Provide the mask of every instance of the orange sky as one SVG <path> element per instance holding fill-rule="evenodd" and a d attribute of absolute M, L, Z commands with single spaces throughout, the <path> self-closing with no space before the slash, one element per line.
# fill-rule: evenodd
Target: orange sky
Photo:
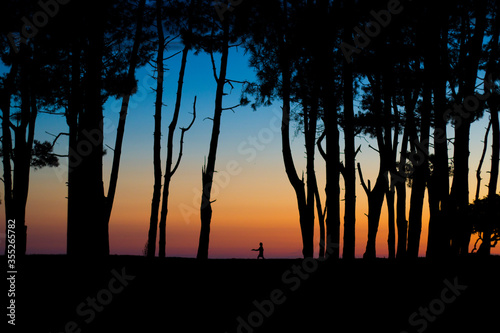
<path fill-rule="evenodd" d="M 256 256 L 250 249 L 258 247 L 259 241 L 264 243 L 266 257 L 301 257 L 301 240 L 295 196 L 282 166 L 280 137 L 276 134 L 263 148 L 254 155 L 238 153 L 238 146 L 250 136 L 259 133 L 246 133 L 243 128 L 239 135 L 243 140 L 224 141 L 224 134 L 221 134 L 221 145 L 217 165 L 218 174 L 213 194 L 214 202 L 209 256 L 213 258 L 232 257 L 246 258 Z M 110 225 L 110 246 L 112 254 L 141 254 L 147 238 L 153 181 L 151 160 L 152 148 L 148 147 L 141 151 L 135 147 L 139 135 L 147 136 L 151 133 L 136 132 L 130 127 L 130 136 L 126 138 L 117 194 Z M 65 168 L 47 169 L 33 172 L 28 207 L 28 253 L 64 253 L 66 245 L 66 186 L 63 181 Z M 199 233 L 199 205 L 201 186 L 201 167 L 204 156 L 197 153 L 198 148 L 193 140 L 186 139 L 186 148 L 183 162 L 172 182 L 167 231 L 167 255 L 195 257 Z M 365 248 L 367 232 L 367 201 L 362 188 L 358 184 L 357 193 L 356 249 L 356 256 L 361 257 Z M 368 146 L 364 140 L 358 140 L 358 144 L 362 144 L 362 152 L 359 158 L 366 179 L 375 180 L 378 164 L 378 156 Z M 387 214 L 384 206 L 377 241 L 377 257 L 387 257 Z M 301 136 L 293 140 L 296 166 L 301 171 L 305 166 L 302 151 Z M 427 204 L 425 206 L 421 239 L 420 256 L 425 255 L 428 221 Z M 324 188 L 324 163 L 318 155 L 317 170 L 320 188 Z M 477 149 L 471 149 L 471 165 L 477 165 Z M 475 192 L 475 178 L 471 171 L 470 189 Z M 319 231 L 316 224 L 315 244 L 317 248 Z M 273 114 L 268 112 L 267 117 L 272 121 Z M 498 246 L 492 253 L 500 254 Z M 207 122 L 200 125 L 207 127 L 211 124 Z M 484 176 L 484 185 L 488 180 L 488 176 Z"/>
<path fill-rule="evenodd" d="M 262 108 L 255 112 L 248 107 L 238 108 L 235 112 L 225 111 L 222 120 L 216 167 L 216 181 L 212 195 L 214 199 L 209 258 L 255 257 L 255 252 L 250 252 L 260 241 L 264 243 L 266 257 L 301 257 L 301 239 L 295 194 L 285 174 L 281 155 L 280 120 L 281 110 L 278 103 L 272 107 Z M 212 122 L 206 118 L 212 116 L 215 86 L 208 56 L 190 56 L 186 72 L 183 102 L 178 126 L 185 126 L 191 121 L 192 101 L 197 96 L 197 118 L 191 130 L 185 135 L 183 160 L 171 183 L 167 231 L 167 256 L 196 256 L 200 225 L 199 204 L 201 193 L 201 169 L 208 151 Z M 139 85 L 137 94 L 133 95 L 130 102 L 116 197 L 110 223 L 110 250 L 112 254 L 142 254 L 148 233 L 153 182 L 152 150 L 154 121 L 153 117 L 154 95 L 151 89 L 154 83 L 146 69 L 138 72 Z M 67 160 L 61 159 L 59 168 L 32 171 L 26 222 L 28 226 L 27 253 L 66 253 L 66 201 Z M 173 58 L 169 64 L 171 70 L 165 74 L 165 101 L 162 146 L 162 167 L 165 160 L 166 130 L 175 98 L 177 65 Z M 486 118 L 472 124 L 471 133 L 470 177 L 469 185 L 471 201 L 475 191 L 475 172 L 482 148 Z M 357 190 L 356 257 L 364 253 L 367 235 L 367 210 L 366 195 L 358 183 Z M 357 158 L 363 169 L 364 177 L 374 183 L 378 172 L 378 154 L 368 147 L 369 143 L 376 147 L 376 142 L 357 137 L 356 144 L 362 146 Z M 45 132 L 56 133 L 68 131 L 63 117 L 40 114 L 37 120 L 36 138 L 40 140 L 54 140 Z M 105 143 L 113 147 L 120 103 L 112 100 L 105 106 Z M 237 80 L 252 79 L 245 57 L 232 55 L 228 71 L 229 77 Z M 291 135 L 293 153 L 299 176 L 305 169 L 305 155 L 302 135 Z M 384 206 L 377 241 L 377 256 L 387 256 L 387 214 Z M 421 239 L 420 255 L 425 255 L 427 233 L 428 213 L 425 209 Z M 324 162 L 318 153 L 316 159 L 319 188 L 324 189 Z M 489 146 L 483 172 L 482 197 L 486 192 L 491 148 Z M 239 104 L 239 90 L 225 97 L 225 105 Z M 61 154 L 67 153 L 67 139 L 56 143 L 55 151 Z M 105 177 L 109 177 L 111 157 L 109 153 L 104 157 Z M 318 245 L 318 227 L 316 222 L 315 244 Z M 500 255 L 500 245 L 492 252 Z M 448 136 L 453 136 L 451 128 Z"/>

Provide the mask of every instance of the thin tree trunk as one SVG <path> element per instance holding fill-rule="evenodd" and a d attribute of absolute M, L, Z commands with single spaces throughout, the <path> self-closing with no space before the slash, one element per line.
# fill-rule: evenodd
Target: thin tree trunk
<path fill-rule="evenodd" d="M 355 148 L 354 117 L 353 94 L 353 73 L 352 64 L 345 61 L 343 65 L 344 97 L 344 136 L 345 146 L 344 150 L 345 168 L 343 174 L 345 186 L 345 199 L 344 230 L 343 259 L 354 259 L 355 255 L 355 234 L 356 212 L 356 191 Z M 348 22 L 344 28 L 344 40 L 352 46 L 352 21 L 347 18 Z M 347 1 L 346 10 L 350 13 L 352 8 L 350 1 Z"/>
<path fill-rule="evenodd" d="M 406 218 L 406 177 L 405 173 L 408 139 L 407 128 L 405 127 L 402 140 L 398 170 L 396 174 L 391 176 L 391 183 L 394 182 L 397 194 L 396 212 L 397 238 L 397 247 L 396 258 L 401 259 L 406 257 L 407 236 L 408 226 L 408 222 Z M 397 176 L 397 180 L 393 178 Z"/>
<path fill-rule="evenodd" d="M 387 239 L 388 245 L 389 259 L 394 259 L 396 256 L 396 249 L 395 226 L 395 189 L 393 185 L 387 190 L 386 195 L 387 204 L 388 212 L 388 241 Z"/>
<path fill-rule="evenodd" d="M 318 102 L 316 98 L 308 113 L 304 109 L 305 126 L 307 126 L 307 130 L 305 132 L 306 159 L 307 189 L 306 209 L 307 217 L 307 225 L 304 229 L 308 241 L 314 239 L 314 201 L 317 184 L 314 165 L 314 160 L 316 141 L 316 132 L 317 122 L 318 104 L 313 104 Z"/>
<path fill-rule="evenodd" d="M 229 32 L 228 19 L 221 24 L 223 25 L 222 48 L 222 54 L 220 64 L 220 72 L 217 81 L 217 85 L 212 133 L 208 157 L 206 164 L 202 167 L 202 194 L 200 212 L 201 222 L 201 226 L 197 259 L 204 260 L 208 259 L 210 228 L 212 213 L 211 202 L 211 191 L 213 183 L 213 178 L 215 170 L 216 155 L 217 151 L 222 111 L 222 104 L 224 92 L 224 88 L 226 81 L 226 75 L 228 59 L 229 39 Z"/>
<path fill-rule="evenodd" d="M 478 167 L 476 171 L 476 183 L 477 181 L 476 187 L 475 200 L 479 199 L 481 183 L 482 178 L 481 177 L 481 172 L 482 166 L 484 162 L 484 158 L 485 158 L 488 145 L 488 138 L 492 123 L 491 119 L 490 118 L 484 137 L 484 141 L 483 149 L 478 166 Z"/>
<path fill-rule="evenodd" d="M 315 196 L 317 212 L 319 224 L 320 237 L 319 244 L 319 258 L 323 258 L 325 255 L 325 235 L 326 237 L 325 230 L 325 222 L 326 208 L 326 204 L 325 206 L 325 210 L 322 210 L 321 200 L 320 199 L 319 190 L 316 183 L 315 188 Z"/>
<path fill-rule="evenodd" d="M 120 116 L 117 128 L 117 133 L 113 156 L 109 185 L 107 194 L 106 203 L 105 219 L 109 225 L 109 223 L 115 196 L 118 178 L 124 134 L 129 101 L 133 91 L 129 91 L 124 94 L 122 98 L 122 103 L 119 115 Z M 135 35 L 132 51 L 130 56 L 128 73 L 127 74 L 127 79 L 128 85 L 135 81 L 135 73 L 138 61 L 138 55 L 142 37 L 143 21 L 145 6 L 145 0 L 140 0 L 137 11 L 137 19 Z"/>
<path fill-rule="evenodd" d="M 77 151 L 78 133 L 78 118 L 82 112 L 82 106 L 83 102 L 82 98 L 81 79 L 81 49 L 80 32 L 79 28 L 82 22 L 77 22 L 75 35 L 71 44 L 71 89 L 68 104 L 68 110 L 66 119 L 69 129 L 68 169 L 68 199 L 67 222 L 67 255 L 77 254 L 78 248 L 78 243 L 71 240 L 77 236 L 79 226 L 74 223 L 78 213 L 78 202 L 80 193 L 77 190 L 77 182 L 79 182 L 78 171 L 79 173 L 78 165 L 81 159 Z"/>
<path fill-rule="evenodd" d="M 328 213 L 326 218 L 327 238 L 328 249 L 332 247 L 333 251 L 330 255 L 331 258 L 338 259 L 340 254 L 339 252 L 340 234 L 340 188 L 339 184 L 340 178 L 340 159 L 339 134 L 337 114 L 337 110 L 333 96 L 333 92 L 335 91 L 334 74 L 332 73 L 334 65 L 330 55 L 327 60 L 327 71 L 328 76 L 325 79 L 324 98 L 324 119 L 326 135 L 326 153 L 327 157 L 326 164 L 326 200 L 328 204 Z"/>
<path fill-rule="evenodd" d="M 168 210 L 169 188 L 172 176 L 175 171 L 172 171 L 173 155 L 173 138 L 179 115 L 182 95 L 183 81 L 186 66 L 189 47 L 185 46 L 182 53 L 182 57 L 181 66 L 179 74 L 176 102 L 173 117 L 169 127 L 167 143 L 167 156 L 164 186 L 159 229 L 160 233 L 159 244 L 159 257 L 165 257 L 166 247 L 166 222 Z M 179 162 L 182 154 L 182 148 L 179 153 Z"/>
<path fill-rule="evenodd" d="M 147 257 L 154 257 L 156 252 L 156 243 L 158 223 L 158 214 L 160 205 L 161 195 L 162 170 L 161 169 L 161 123 L 163 99 L 164 65 L 164 57 L 165 39 L 164 37 L 162 16 L 163 0 L 157 0 L 156 5 L 156 22 L 158 34 L 158 39 L 157 62 L 156 66 L 157 74 L 157 80 L 155 108 L 155 125 L 153 149 L 153 157 L 154 177 L 153 194 L 151 208 L 150 223 L 148 236 L 147 251 Z"/>

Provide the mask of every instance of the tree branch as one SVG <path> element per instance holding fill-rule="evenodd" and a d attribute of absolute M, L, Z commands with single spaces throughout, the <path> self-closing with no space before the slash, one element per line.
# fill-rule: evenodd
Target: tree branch
<path fill-rule="evenodd" d="M 317 146 L 318 150 L 325 161 L 327 160 L 327 156 L 326 153 L 323 148 L 321 144 L 323 140 L 326 136 L 326 131 L 323 131 L 323 132 L 319 138 L 318 137 Z"/>
<path fill-rule="evenodd" d="M 210 51 L 210 55 L 212 64 L 213 74 L 216 82 L 218 83 L 219 79 L 217 75 L 217 71 L 214 58 L 213 55 L 213 53 L 214 52 Z"/>
<path fill-rule="evenodd" d="M 50 135 L 55 137 L 51 146 L 51 148 L 54 148 L 55 145 L 60 136 L 63 135 L 69 136 L 71 134 L 62 132 L 57 135 L 55 135 L 49 132 L 45 131 L 46 134 Z"/>
<path fill-rule="evenodd" d="M 16 129 L 16 125 L 15 127 L 9 119 L 8 121 L 9 127 L 15 131 Z M 0 116 L 0 118 L 3 122 L 4 119 L 3 116 Z"/>
<path fill-rule="evenodd" d="M 191 122 L 188 127 L 184 128 L 180 128 L 181 132 L 180 141 L 180 147 L 178 159 L 175 165 L 170 174 L 171 178 L 173 175 L 176 171 L 180 163 L 182 157 L 183 151 L 183 141 L 185 132 L 186 132 L 191 128 L 195 121 L 196 117 L 196 102 L 197 98 L 195 95 L 194 99 L 193 108 L 193 117 Z"/>
<path fill-rule="evenodd" d="M 224 108 L 222 108 L 222 111 L 227 110 L 232 110 L 234 114 L 234 108 L 236 108 L 242 105 L 240 104 L 230 107 Z"/>
<path fill-rule="evenodd" d="M 361 168 L 360 163 L 357 163 L 359 176 L 360 178 L 361 184 L 363 188 L 367 195 L 369 195 L 371 191 L 370 187 L 371 186 L 367 187 L 365 182 L 363 176 Z"/>

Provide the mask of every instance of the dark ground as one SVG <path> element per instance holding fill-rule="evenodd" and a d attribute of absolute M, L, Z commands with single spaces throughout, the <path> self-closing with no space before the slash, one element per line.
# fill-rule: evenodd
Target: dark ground
<path fill-rule="evenodd" d="M 422 259 L 409 263 L 380 259 L 369 262 L 359 259 L 350 263 L 330 260 L 323 262 L 296 260 L 210 260 L 203 264 L 193 259 L 170 258 L 149 260 L 143 257 L 125 256 L 111 256 L 105 263 L 77 262 L 65 256 L 32 255 L 27 257 L 25 267 L 18 275 L 16 285 L 16 327 L 24 326 L 23 332 L 228 332 L 255 333 L 266 332 L 406 332 L 492 332 L 500 332 L 500 257 L 493 257 L 488 260 L 470 257 L 451 262 L 432 263 Z M 436 315 L 429 311 L 427 320 L 421 309 L 433 307 Z M 263 304 L 260 313 L 253 301 Z M 454 294 L 449 285 L 459 285 Z M 92 298 L 104 303 L 96 303 L 92 309 Z M 415 312 L 413 326 L 408 319 Z M 271 297 L 278 303 L 271 306 Z M 301 271 L 293 271 L 295 265 Z"/>

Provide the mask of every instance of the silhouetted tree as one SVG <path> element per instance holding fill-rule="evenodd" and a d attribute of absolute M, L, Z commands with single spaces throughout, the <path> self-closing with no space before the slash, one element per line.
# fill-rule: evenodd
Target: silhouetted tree
<path fill-rule="evenodd" d="M 229 54 L 229 49 L 236 46 L 241 36 L 237 26 L 238 22 L 238 16 L 229 14 L 221 21 L 212 6 L 205 17 L 206 30 L 201 32 L 199 41 L 200 49 L 210 54 L 212 65 L 214 78 L 217 84 L 215 99 L 214 115 L 211 119 L 213 124 L 208 156 L 207 160 L 202 169 L 202 193 L 200 210 L 201 224 L 197 258 L 205 261 L 208 257 L 210 228 L 212 213 L 212 207 L 211 192 L 215 170 L 218 143 L 220 131 L 221 117 L 224 110 L 231 110 L 238 106 L 224 107 L 223 102 L 224 96 L 228 94 L 224 90 L 226 85 L 235 81 L 227 78 L 227 70 Z M 219 52 L 221 55 L 218 74 L 214 57 L 214 52 Z"/>
<path fill-rule="evenodd" d="M 178 85 L 175 106 L 172 119 L 169 128 L 167 140 L 167 154 L 166 165 L 163 188 L 163 198 L 161 191 L 162 183 L 161 158 L 161 124 L 163 100 L 164 64 L 164 57 L 165 49 L 172 40 L 166 41 L 164 34 L 164 24 L 165 16 L 163 13 L 163 1 L 159 0 L 156 4 L 157 50 L 156 63 L 155 69 L 157 73 L 156 82 L 157 80 L 155 110 L 155 125 L 153 154 L 154 176 L 153 198 L 152 201 L 150 223 L 148 237 L 148 247 L 147 256 L 154 257 L 156 250 L 156 242 L 158 226 L 158 213 L 160 206 L 160 200 L 162 203 L 161 208 L 159 228 L 160 233 L 159 242 L 159 257 L 165 257 L 166 245 L 166 221 L 168 209 L 168 203 L 170 183 L 172 177 L 180 163 L 183 151 L 183 141 L 184 133 L 191 128 L 196 116 L 195 110 L 196 98 L 193 107 L 193 120 L 187 128 L 181 128 L 180 148 L 178 158 L 174 167 L 172 169 L 173 159 L 173 140 L 180 110 L 184 75 L 187 61 L 187 56 L 190 49 L 190 28 L 182 25 L 186 24 L 190 25 L 190 19 L 183 11 L 192 9 L 187 6 L 176 4 L 177 6 L 170 4 L 166 12 L 173 12 L 178 15 L 178 19 L 183 20 L 173 29 L 169 26 L 174 33 L 181 32 L 174 39 L 180 36 L 184 43 L 184 47 L 182 51 L 181 67 L 179 73 Z M 169 13 L 169 19 L 173 15 Z"/>
<path fill-rule="evenodd" d="M 355 130 L 353 82 L 354 78 L 353 64 L 344 57 L 343 72 L 343 87 L 344 91 L 343 95 L 344 109 L 344 134 L 345 146 L 344 150 L 345 168 L 343 174 L 345 185 L 345 199 L 343 259 L 353 259 L 355 254 L 355 233 L 356 211 L 356 171 L 355 158 L 356 154 L 355 149 Z M 344 1 L 343 9 L 344 13 L 343 41 L 353 46 L 352 32 L 354 27 L 353 16 L 353 3 L 350 1 Z"/>
<path fill-rule="evenodd" d="M 494 19 L 492 26 L 492 30 L 489 51 L 489 57 L 486 66 L 486 70 L 484 86 L 484 93 L 490 95 L 486 102 L 491 115 L 490 122 L 492 130 L 492 149 L 490 175 L 487 200 L 488 204 L 488 218 L 494 220 L 495 212 L 498 212 L 498 202 L 497 187 L 499 171 L 500 149 L 500 130 L 498 112 L 499 112 L 500 90 L 496 85 L 496 83 L 500 77 L 498 73 L 500 69 L 498 59 L 500 52 L 499 40 L 500 28 L 500 6 L 497 2 L 493 2 L 491 9 Z M 479 252 L 485 255 L 489 255 L 491 250 L 490 244 L 492 240 L 496 243 L 500 238 L 499 228 L 486 222 L 483 232 L 483 240 Z"/>
<path fill-rule="evenodd" d="M 69 88 L 66 117 L 69 128 L 68 216 L 68 254 L 80 256 L 87 255 L 103 256 L 109 253 L 108 225 L 115 194 L 125 122 L 129 98 L 136 91 L 135 69 L 149 60 L 149 46 L 145 43 L 146 37 L 142 27 L 145 7 L 145 1 L 141 0 L 133 11 L 125 10 L 123 2 L 106 3 L 97 11 L 76 3 L 69 4 L 67 14 L 61 17 L 75 26 L 70 39 L 65 40 L 64 30 L 61 34 L 61 45 L 69 47 L 69 56 L 67 62 L 71 72 L 68 76 Z M 122 102 L 108 193 L 105 197 L 103 178 L 103 104 L 110 95 L 122 98 Z M 123 52 L 131 42 L 130 52 Z M 90 25 L 93 29 L 84 29 Z M 93 241 L 89 247 L 89 240 Z"/>
<path fill-rule="evenodd" d="M 53 60 L 47 39 L 42 37 L 23 41 L 21 32 L 23 20 L 19 19 L 35 7 L 31 3 L 6 1 L 2 6 L 1 10 L 11 14 L 3 26 L 8 31 L 2 31 L 2 35 L 6 37 L 0 41 L 0 54 L 3 65 L 10 69 L 0 80 L 0 104 L 2 128 L 1 148 L 0 152 L 4 172 L 2 180 L 4 184 L 6 228 L 9 220 L 15 220 L 16 250 L 16 258 L 20 261 L 25 253 L 27 243 L 26 206 L 28 198 L 30 179 L 30 167 L 37 169 L 47 166 L 58 166 L 58 159 L 52 152 L 53 146 L 48 142 L 40 142 L 35 139 L 35 130 L 36 120 L 39 113 L 54 113 L 57 100 L 54 96 L 56 89 L 51 83 L 51 71 L 55 70 L 57 65 Z M 26 33 L 33 34 L 33 27 L 26 27 Z M 19 38 L 15 38 L 13 34 L 19 34 Z M 6 242 L 6 254 L 8 242 Z"/>
<path fill-rule="evenodd" d="M 460 6 L 460 24 L 457 32 L 461 36 L 456 39 L 460 41 L 458 59 L 456 68 L 461 69 L 457 72 L 456 81 L 451 85 L 454 92 L 456 87 L 458 90 L 452 95 L 456 104 L 464 106 L 475 93 L 475 88 L 486 25 L 486 1 L 472 1 L 471 5 Z M 466 213 L 469 202 L 468 194 L 469 192 L 468 183 L 470 127 L 476 116 L 462 110 L 462 114 L 456 115 L 455 120 L 460 119 L 455 124 L 454 157 L 454 172 L 450 195 L 450 201 L 451 217 L 453 222 L 452 243 L 452 254 L 467 254 L 471 235 L 471 227 L 466 217 Z M 470 23 L 474 18 L 474 26 Z"/>

